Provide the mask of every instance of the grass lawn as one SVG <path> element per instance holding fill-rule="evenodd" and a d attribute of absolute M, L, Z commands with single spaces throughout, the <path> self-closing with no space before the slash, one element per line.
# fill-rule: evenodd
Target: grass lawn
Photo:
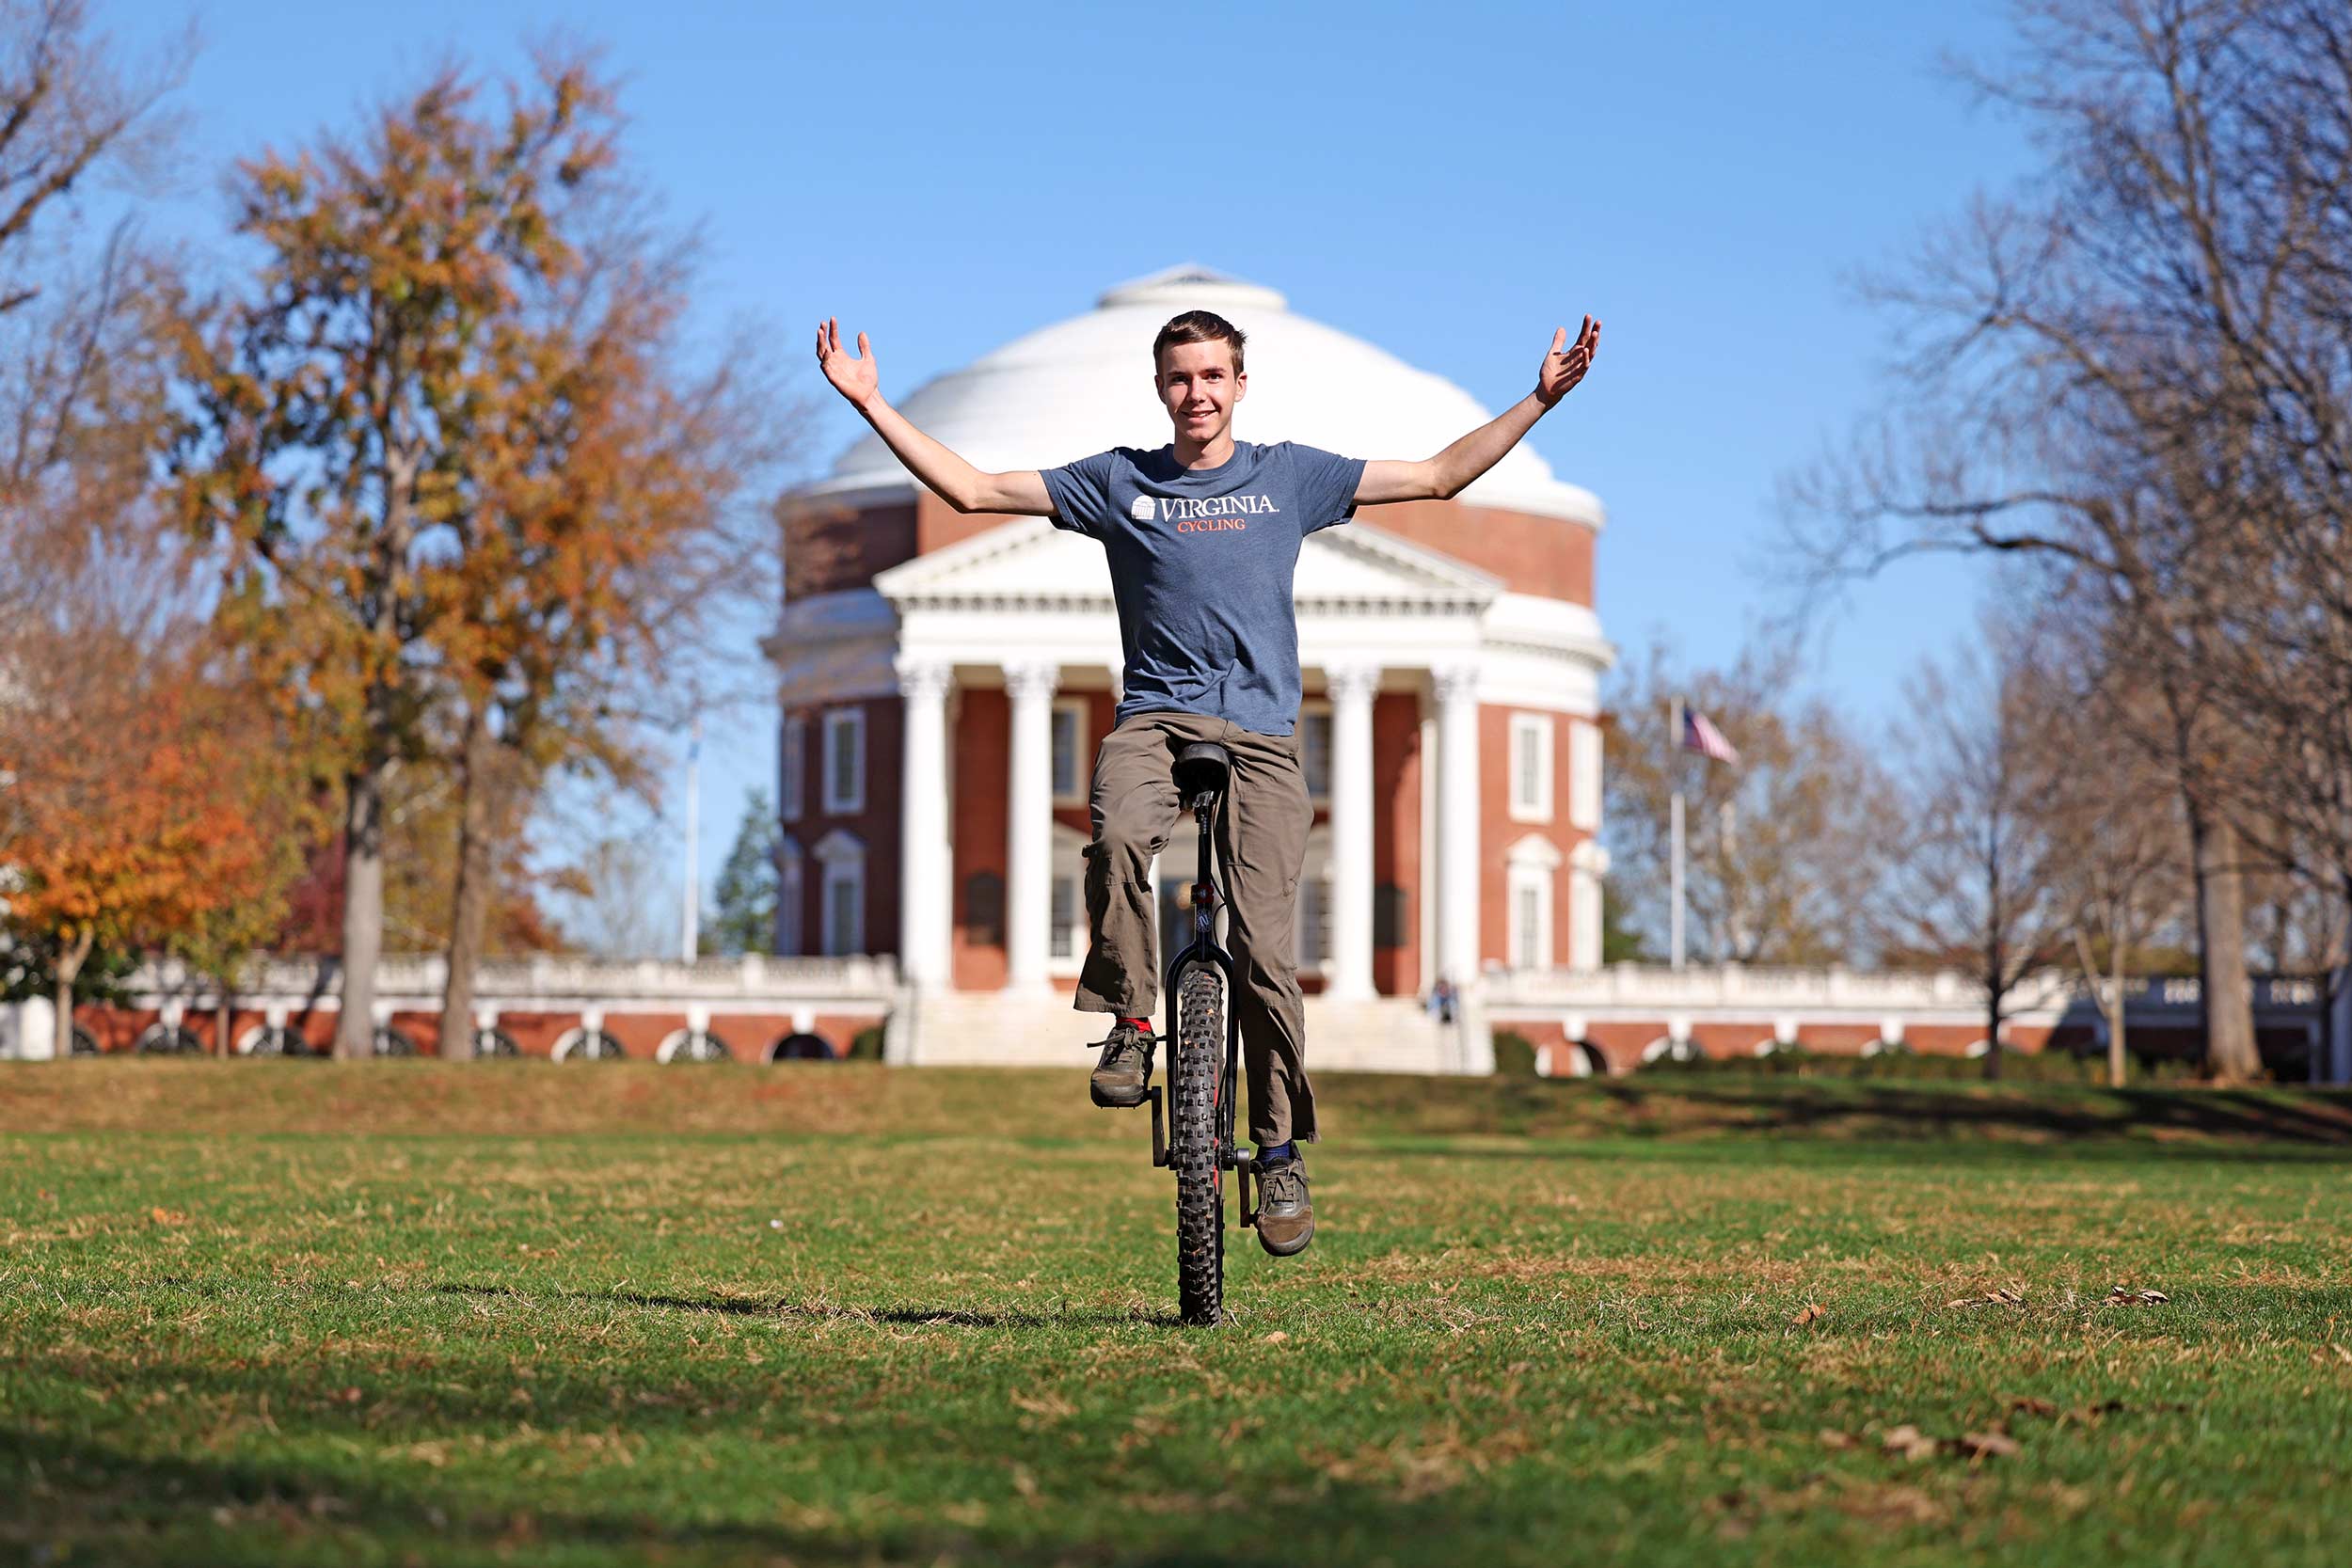
<path fill-rule="evenodd" d="M 0 1068 L 0 1560 L 52 1562 L 1529 1563 L 2333 1563 L 2352 1554 L 2352 1102 L 2321 1095 L 1860 1084 L 1670 1075 L 1613 1085 L 1330 1078 L 1319 1084 L 1329 1142 L 1312 1152 L 1320 1236 L 1305 1258 L 1277 1263 L 1235 1231 L 1225 1328 L 1173 1325 L 1172 1180 L 1147 1166 L 1144 1120 L 1089 1108 L 1079 1062 L 1067 1074 L 789 1067 L 109 1060 Z"/>

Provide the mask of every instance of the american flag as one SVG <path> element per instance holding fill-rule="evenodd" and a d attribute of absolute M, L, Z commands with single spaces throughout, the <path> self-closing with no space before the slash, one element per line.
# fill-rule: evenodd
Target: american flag
<path fill-rule="evenodd" d="M 1703 714 L 1686 707 L 1683 711 L 1683 732 L 1681 742 L 1683 749 L 1700 752 L 1708 757 L 1737 767 L 1740 761 L 1737 750 Z"/>

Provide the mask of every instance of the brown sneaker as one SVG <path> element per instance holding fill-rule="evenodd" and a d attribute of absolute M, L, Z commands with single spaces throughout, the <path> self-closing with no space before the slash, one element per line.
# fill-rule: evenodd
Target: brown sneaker
<path fill-rule="evenodd" d="M 1123 1019 L 1115 1022 L 1106 1039 L 1098 1043 L 1102 1055 L 1090 1080 L 1090 1097 L 1097 1106 L 1107 1108 L 1132 1108 L 1144 1103 L 1151 1071 L 1153 1037 L 1148 1029 L 1141 1030 Z"/>
<path fill-rule="evenodd" d="M 1313 1239 L 1313 1211 L 1302 1157 L 1268 1163 L 1260 1161 L 1255 1167 L 1261 1189 L 1256 1228 L 1263 1249 L 1275 1257 L 1290 1257 L 1303 1251 Z"/>

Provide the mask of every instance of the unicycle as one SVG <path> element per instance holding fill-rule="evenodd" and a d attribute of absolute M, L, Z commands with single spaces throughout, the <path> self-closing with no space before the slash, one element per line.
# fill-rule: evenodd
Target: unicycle
<path fill-rule="evenodd" d="M 1241 1224 L 1252 1224 L 1248 1159 L 1237 1149 L 1234 1137 L 1240 1032 L 1229 1001 L 1234 985 L 1233 960 L 1216 941 L 1215 915 L 1224 896 L 1214 876 L 1215 824 L 1223 807 L 1232 762 L 1224 746 L 1190 741 L 1180 746 L 1174 763 L 1174 784 L 1199 828 L 1199 866 L 1191 892 L 1192 939 L 1168 965 L 1164 993 L 1172 1018 L 1164 1035 L 1170 1052 L 1165 1123 L 1160 1085 L 1150 1088 L 1155 1164 L 1173 1169 L 1177 1189 L 1179 1318 L 1186 1324 L 1214 1325 L 1222 1319 L 1225 1214 L 1222 1178 L 1228 1168 L 1236 1171 Z"/>

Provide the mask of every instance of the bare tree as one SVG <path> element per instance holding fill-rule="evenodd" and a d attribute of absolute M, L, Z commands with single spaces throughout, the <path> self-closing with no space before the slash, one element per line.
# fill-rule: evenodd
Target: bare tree
<path fill-rule="evenodd" d="M 2244 952 L 2243 871 L 2296 845 L 2325 847 L 2332 876 L 2352 897 L 2352 644 L 2344 546 L 2352 528 L 2352 358 L 2344 353 L 2352 299 L 2352 14 L 2331 0 L 2030 0 L 2018 6 L 2018 57 L 1968 74 L 1980 92 L 2026 118 L 2050 157 L 2044 175 L 2010 199 L 1982 198 L 1871 293 L 1897 312 L 1900 351 L 1894 411 L 1843 460 L 1791 491 L 1818 562 L 1848 570 L 1937 547 L 2028 553 L 2055 562 L 2104 594 L 2160 705 L 2200 877 L 2201 972 L 2212 1068 L 2224 1080 L 2257 1072 Z M 2249 856 L 2243 836 L 2274 823 L 2292 832 Z"/>
<path fill-rule="evenodd" d="M 1628 892 L 1633 918 L 1647 931 L 1662 930 L 1668 918 L 1669 802 L 1676 788 L 1685 792 L 1689 840 L 1685 889 L 1695 951 L 1717 961 L 1805 964 L 1854 960 L 1867 954 L 1870 927 L 1864 917 L 1883 871 L 1889 784 L 1871 753 L 1826 705 L 1790 697 L 1800 671 L 1795 648 L 1758 642 L 1729 670 L 1679 671 L 1662 645 L 1624 664 L 1610 697 L 1613 759 L 1607 784 L 1613 885 Z M 1669 705 L 1679 694 L 1724 731 L 1741 757 L 1736 768 L 1682 752 L 1669 731 Z"/>
<path fill-rule="evenodd" d="M 2033 641 L 2042 658 L 2038 683 L 2044 693 L 2039 722 L 2023 740 L 2039 754 L 2030 771 L 2042 784 L 2034 807 L 2053 847 L 2045 872 L 2054 886 L 2082 983 L 2094 998 L 2106 1023 L 2108 1082 L 2121 1088 L 2128 1076 L 2126 975 L 2145 944 L 2172 925 L 2189 902 L 2192 861 L 2173 776 L 2161 752 L 2145 743 L 2146 733 L 2163 723 L 2149 711 L 2161 705 L 2134 682 L 2132 667 L 2106 667 L 2105 628 L 2076 614 L 2061 600 L 2052 603 Z"/>
<path fill-rule="evenodd" d="M 1896 731 L 1903 807 L 1896 838 L 1902 848 L 1878 915 L 1890 958 L 1972 969 L 1987 999 L 1985 1076 L 1996 1078 L 2012 999 L 2031 973 L 2045 966 L 2063 929 L 2066 911 L 2055 873 L 2064 847 L 2044 814 L 2046 752 L 2037 744 L 2046 690 L 2036 678 L 2031 641 L 1987 615 L 1980 641 L 1946 661 L 1926 660 L 1909 685 L 1906 720 Z"/>

